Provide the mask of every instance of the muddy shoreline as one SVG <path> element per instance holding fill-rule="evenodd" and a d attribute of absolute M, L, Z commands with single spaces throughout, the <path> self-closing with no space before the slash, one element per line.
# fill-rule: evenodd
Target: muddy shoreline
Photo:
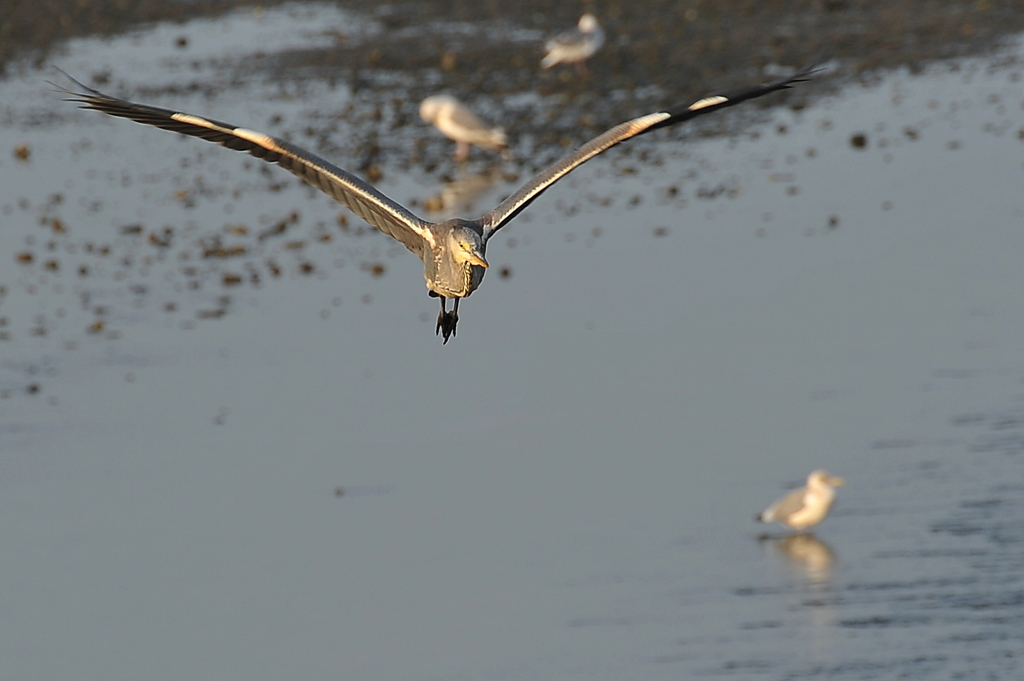
<path fill-rule="evenodd" d="M 743 78 L 772 64 L 795 66 L 823 60 L 839 60 L 851 74 L 909 64 L 911 68 L 936 59 L 983 54 L 998 47 L 1005 39 L 1024 30 L 1024 4 L 1017 0 L 986 0 L 970 3 L 948 0 L 879 3 L 868 0 L 795 0 L 772 2 L 757 0 L 651 0 L 641 3 L 607 0 L 599 2 L 563 3 L 546 0 L 509 0 L 501 3 L 470 0 L 434 0 L 388 4 L 354 0 L 336 3 L 340 8 L 377 17 L 387 29 L 375 46 L 337 44 L 337 48 L 292 55 L 291 64 L 309 67 L 406 70 L 442 68 L 447 87 L 497 91 L 534 87 L 537 79 L 536 60 L 527 52 L 510 53 L 490 41 L 454 40 L 402 30 L 431 23 L 492 23 L 545 36 L 571 25 L 584 8 L 598 15 L 609 33 L 608 43 L 591 65 L 595 83 L 612 90 L 652 85 L 678 87 L 679 83 L 721 82 L 724 76 Z M 158 2 L 154 0 L 6 0 L 0 4 L 0 62 L 3 71 L 22 58 L 42 65 L 58 43 L 76 37 L 117 35 L 147 23 L 213 17 L 238 8 L 268 8 L 286 3 L 218 0 L 207 2 Z"/>
<path fill-rule="evenodd" d="M 811 85 L 757 103 L 734 115 L 747 119 L 759 110 L 784 104 L 801 109 L 818 91 L 831 89 L 851 78 L 873 78 L 887 69 L 904 66 L 916 71 L 934 60 L 992 53 L 1024 29 L 1024 2 L 1008 0 L 879 3 L 866 0 L 793 0 L 786 2 L 719 0 L 560 3 L 547 0 L 511 0 L 501 3 L 469 0 L 380 3 L 353 0 L 336 4 L 373 29 L 368 33 L 335 31 L 327 44 L 263 54 L 256 49 L 229 65 L 217 66 L 225 82 L 193 81 L 185 87 L 214 90 L 258 76 L 302 90 L 304 82 L 345 88 L 351 95 L 348 106 L 337 110 L 316 109 L 308 123 L 320 151 L 373 179 L 380 168 L 422 166 L 430 173 L 446 142 L 424 133 L 416 108 L 423 97 L 440 92 L 453 93 L 520 139 L 517 158 L 527 159 L 527 172 L 555 159 L 561 151 L 637 114 L 784 76 L 811 65 L 828 63 L 830 72 Z M 208 3 L 125 0 L 113 4 L 96 0 L 8 0 L 0 17 L 0 75 L 23 65 L 40 66 L 56 62 L 61 42 L 74 37 L 117 35 L 154 22 L 183 22 L 176 46 L 189 59 L 188 19 L 215 17 L 234 10 L 259 12 L 288 3 L 217 0 Z M 539 69 L 544 38 L 573 24 L 584 8 L 599 16 L 608 36 L 605 46 L 589 63 L 589 76 L 580 79 L 572 69 Z M 131 74 L 103 72 L 75 75 L 98 88 L 118 87 L 110 81 Z M 334 147 L 338 118 L 347 122 L 355 132 L 346 136 L 344 148 Z M 156 94 L 146 86 L 121 94 L 145 102 Z M 729 128 L 729 116 L 710 122 L 715 132 Z M 442 172 L 453 170 L 442 160 Z"/>

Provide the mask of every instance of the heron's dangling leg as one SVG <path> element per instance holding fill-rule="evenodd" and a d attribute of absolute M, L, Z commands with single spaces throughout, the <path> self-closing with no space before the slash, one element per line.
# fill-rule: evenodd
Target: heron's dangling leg
<path fill-rule="evenodd" d="M 437 296 L 440 300 L 441 309 L 438 316 L 435 329 L 435 335 L 438 335 L 447 317 L 446 300 L 444 297 Z M 432 290 L 430 293 L 435 294 Z"/>
<path fill-rule="evenodd" d="M 438 316 L 437 322 L 435 330 L 435 335 L 442 334 L 444 344 L 446 344 L 451 336 L 455 335 L 458 318 L 457 312 L 460 298 L 455 298 L 454 307 L 449 313 L 446 308 L 446 298 L 439 296 L 441 303 L 441 310 Z"/>

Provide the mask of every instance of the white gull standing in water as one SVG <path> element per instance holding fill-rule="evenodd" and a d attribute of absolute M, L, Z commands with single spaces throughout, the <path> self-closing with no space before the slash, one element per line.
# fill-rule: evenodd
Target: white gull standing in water
<path fill-rule="evenodd" d="M 580 73 L 585 71 L 585 61 L 595 53 L 604 44 L 604 33 L 597 20 L 593 14 L 585 13 L 580 18 L 576 29 L 564 32 L 549 40 L 545 46 L 547 53 L 541 62 L 541 67 L 547 69 L 559 63 L 568 63 L 575 64 Z"/>
<path fill-rule="evenodd" d="M 807 477 L 807 485 L 795 490 L 778 500 L 755 518 L 762 522 L 780 522 L 798 530 L 802 530 L 820 523 L 828 514 L 835 498 L 835 488 L 844 484 L 843 478 L 829 475 L 825 470 L 815 470 Z"/>
<path fill-rule="evenodd" d="M 420 104 L 420 116 L 426 122 L 434 125 L 445 135 L 457 143 L 455 157 L 457 161 L 465 161 L 468 157 L 471 145 L 476 145 L 486 149 L 501 150 L 507 146 L 506 134 L 502 128 L 488 126 L 469 109 L 452 96 L 446 95 L 438 95 L 425 98 Z"/>

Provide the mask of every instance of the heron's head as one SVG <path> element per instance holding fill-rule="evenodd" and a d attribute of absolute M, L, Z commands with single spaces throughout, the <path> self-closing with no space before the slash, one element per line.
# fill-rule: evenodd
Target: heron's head
<path fill-rule="evenodd" d="M 456 221 L 449 235 L 449 248 L 457 262 L 466 262 L 486 268 L 489 266 L 484 256 L 484 246 L 482 238 L 478 232 L 460 221 Z"/>
<path fill-rule="evenodd" d="M 845 482 L 843 478 L 837 476 L 833 476 L 822 470 L 816 470 L 809 475 L 808 480 L 808 486 L 817 488 L 834 487 L 842 486 Z"/>
<path fill-rule="evenodd" d="M 584 33 L 591 33 L 597 30 L 599 27 L 598 21 L 594 15 L 590 13 L 585 13 L 580 17 L 578 24 L 578 29 Z"/>
<path fill-rule="evenodd" d="M 420 108 L 420 117 L 427 123 L 433 124 L 436 120 L 440 112 L 444 107 L 449 106 L 455 101 L 451 96 L 445 95 L 436 95 L 425 98 L 421 103 Z"/>

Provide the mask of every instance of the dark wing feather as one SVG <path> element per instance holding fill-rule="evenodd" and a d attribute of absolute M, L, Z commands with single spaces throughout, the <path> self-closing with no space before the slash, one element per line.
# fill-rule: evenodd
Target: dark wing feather
<path fill-rule="evenodd" d="M 203 139 L 235 150 L 247 152 L 268 162 L 276 163 L 333 198 L 377 229 L 398 240 L 423 259 L 424 241 L 432 243 L 433 238 L 427 223 L 362 179 L 286 141 L 230 124 L 157 107 L 134 103 L 109 96 L 82 84 L 69 77 L 82 91 L 74 91 L 55 85 L 61 92 L 69 95 L 68 100 L 80 103 L 83 108 L 93 109 L 113 116 Z"/>
<path fill-rule="evenodd" d="M 624 141 L 653 130 L 672 125 L 730 106 L 780 90 L 790 88 L 793 84 L 807 80 L 817 69 L 810 69 L 783 80 L 729 94 L 706 97 L 690 105 L 650 114 L 619 124 L 586 143 L 539 173 L 494 209 L 481 218 L 485 240 L 516 216 L 552 185 L 575 168 L 604 151 Z"/>

